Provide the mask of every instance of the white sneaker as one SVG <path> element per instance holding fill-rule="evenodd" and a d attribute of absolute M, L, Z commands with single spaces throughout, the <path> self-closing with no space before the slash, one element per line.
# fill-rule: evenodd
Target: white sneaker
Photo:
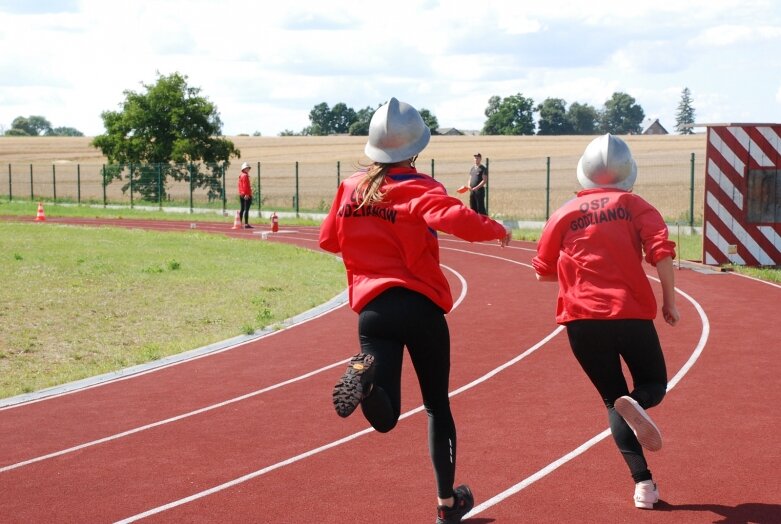
<path fill-rule="evenodd" d="M 637 483 L 636 482 L 634 497 L 635 507 L 643 509 L 653 509 L 654 505 L 659 499 L 659 493 L 657 485 L 651 480 L 647 480 Z"/>
<path fill-rule="evenodd" d="M 662 437 L 658 428 L 642 407 L 632 398 L 628 396 L 622 396 L 615 401 L 614 406 L 615 410 L 621 415 L 635 434 L 641 446 L 651 451 L 657 451 L 661 449 L 662 445 Z"/>

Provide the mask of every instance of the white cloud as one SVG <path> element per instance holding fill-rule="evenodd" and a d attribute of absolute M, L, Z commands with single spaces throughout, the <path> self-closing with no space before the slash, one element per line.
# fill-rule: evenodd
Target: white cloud
<path fill-rule="evenodd" d="M 219 108 L 226 134 L 261 132 L 267 136 L 308 126 L 308 113 L 315 104 L 344 102 L 352 108 L 374 107 L 392 95 L 433 111 L 441 125 L 480 129 L 489 97 L 521 93 L 539 102 L 550 96 L 601 107 L 614 91 L 624 91 L 636 98 L 648 116 L 659 116 L 669 130 L 682 87 L 691 88 L 698 119 L 781 121 L 781 8 L 773 0 L 660 0 L 575 2 L 554 0 L 530 4 L 507 0 L 398 0 L 391 4 L 368 3 L 363 0 L 298 0 L 294 2 L 247 2 L 240 0 L 105 0 L 14 2 L 0 0 L 0 45 L 6 51 L 0 55 L 0 123 L 7 126 L 17 115 L 44 114 L 54 125 L 75 127 L 90 135 L 103 132 L 100 112 L 117 109 L 125 89 L 138 90 L 161 74 L 181 73 Z"/>

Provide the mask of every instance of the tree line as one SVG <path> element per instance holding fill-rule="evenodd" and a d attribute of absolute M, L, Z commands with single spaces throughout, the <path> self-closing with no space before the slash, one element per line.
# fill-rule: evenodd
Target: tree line
<path fill-rule="evenodd" d="M 574 102 L 567 108 L 567 102 L 560 98 L 548 98 L 535 106 L 534 100 L 519 93 L 504 98 L 497 96 L 490 97 L 484 113 L 486 117 L 480 135 L 589 135 L 606 133 L 619 134 L 636 134 L 641 132 L 645 113 L 643 109 L 630 94 L 615 91 L 600 110 L 587 103 Z M 314 107 L 309 114 L 310 124 L 298 133 L 286 129 L 280 136 L 303 135 L 321 136 L 335 134 L 368 135 L 370 119 L 376 108 L 367 107 L 357 111 L 340 102 L 330 108 L 327 103 L 323 102 Z M 683 135 L 693 133 L 691 126 L 694 122 L 694 112 L 689 88 L 684 88 L 676 117 L 676 130 Z M 439 126 L 436 116 L 428 109 L 422 107 L 419 111 L 433 134 L 438 134 Z M 538 116 L 535 123 L 535 112 Z"/>
<path fill-rule="evenodd" d="M 201 89 L 188 85 L 187 76 L 177 73 L 165 76 L 159 73 L 156 82 L 142 85 L 143 91 L 126 90 L 119 110 L 101 112 L 105 133 L 94 137 L 90 144 L 101 151 L 109 162 L 104 171 L 104 184 L 124 179 L 123 192 L 131 186 L 147 200 L 157 202 L 167 199 L 169 180 L 189 182 L 191 188 L 205 188 L 210 199 L 224 198 L 221 179 L 233 158 L 241 158 L 241 153 L 234 143 L 222 135 L 222 122 L 216 105 L 201 94 Z M 627 93 L 614 93 L 599 111 L 591 105 L 575 102 L 569 106 L 560 98 L 549 98 L 536 105 L 533 100 L 519 93 L 505 98 L 491 96 L 485 111 L 486 120 L 481 131 L 482 135 L 538 135 L 611 133 L 622 134 L 639 132 L 644 115 L 642 107 Z M 286 130 L 279 135 L 328 135 L 335 134 L 368 135 L 370 119 L 376 109 L 368 106 L 356 111 L 342 102 L 330 107 L 324 102 L 315 106 L 309 113 L 310 124 L 299 133 Z M 84 136 L 77 130 L 65 127 L 54 128 L 43 116 L 16 118 L 6 136 Z M 691 133 L 694 116 L 690 91 L 685 87 L 678 109 L 676 129 L 681 133 Z M 433 133 L 438 133 L 439 125 L 436 116 L 425 107 L 418 110 Z M 533 113 L 540 113 L 536 125 Z"/>
<path fill-rule="evenodd" d="M 6 130 L 4 136 L 84 136 L 82 132 L 72 127 L 52 127 L 51 123 L 43 116 L 32 115 L 28 117 L 20 116 L 14 119 L 10 129 Z"/>

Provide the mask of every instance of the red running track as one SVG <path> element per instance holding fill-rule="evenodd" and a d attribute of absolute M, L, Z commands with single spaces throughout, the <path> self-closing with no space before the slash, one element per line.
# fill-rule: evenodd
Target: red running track
<path fill-rule="evenodd" d="M 731 274 L 693 268 L 676 272 L 682 321 L 675 329 L 660 322 L 658 328 L 667 359 L 671 388 L 664 402 L 651 412 L 664 434 L 665 448 L 647 456 L 663 497 L 654 512 L 634 509 L 632 480 L 607 431 L 607 419 L 599 398 L 571 356 L 565 335 L 553 321 L 556 284 L 537 283 L 529 266 L 534 245 L 519 243 L 504 249 L 491 244 L 470 244 L 444 236 L 441 256 L 458 305 L 448 316 L 452 338 L 452 401 L 459 441 L 457 481 L 471 484 L 478 504 L 465 523 L 714 523 L 781 522 L 780 454 L 775 438 L 781 429 L 777 321 L 781 287 Z M 60 394 L 0 407 L 0 520 L 5 523 L 104 522 L 424 523 L 434 521 L 434 481 L 426 447 L 426 419 L 409 361 L 404 362 L 402 420 L 390 434 L 374 433 L 359 413 L 343 421 L 332 410 L 330 392 L 348 357 L 357 352 L 356 315 L 344 305 L 275 333 L 188 360 Z M 284 228 L 267 239 L 318 249 L 316 228 Z M 48 219 L 48 223 L 86 223 L 187 231 L 190 223 Z M 224 224 L 198 223 L 197 229 L 260 241 L 263 230 L 232 230 Z"/>

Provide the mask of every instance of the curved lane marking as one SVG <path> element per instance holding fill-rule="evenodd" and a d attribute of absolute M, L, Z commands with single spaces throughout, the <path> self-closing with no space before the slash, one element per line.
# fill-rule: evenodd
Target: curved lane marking
<path fill-rule="evenodd" d="M 516 494 L 537 481 L 543 478 L 568 462 L 579 456 L 610 435 L 610 429 L 608 428 L 548 465 L 521 481 L 475 507 L 464 518 L 472 517 L 501 502 L 511 496 Z M 668 384 L 668 391 L 674 388 L 688 372 L 700 356 L 709 338 L 710 324 L 706 313 L 699 303 L 689 295 L 675 287 L 677 293 L 684 297 L 694 306 L 698 313 L 702 324 L 701 336 L 690 357 Z M 648 276 L 658 282 L 658 278 Z"/>
<path fill-rule="evenodd" d="M 35 463 L 115 440 L 194 416 L 221 408 L 309 378 L 318 374 L 348 363 L 351 358 L 347 358 L 301 375 L 243 395 L 181 414 L 131 429 L 54 452 L 9 465 L 0 468 L 0 473 L 20 468 Z M 454 311 L 467 295 L 467 283 L 464 277 L 452 268 L 442 265 L 451 272 L 460 280 L 462 287 L 461 292 L 453 307 Z M 131 378 L 145 373 L 138 373 L 124 378 Z M 238 346 L 231 346 L 222 351 L 228 350 Z M 161 368 L 147 371 L 146 373 L 154 371 Z M 194 357 L 190 360 L 201 357 Z"/>

